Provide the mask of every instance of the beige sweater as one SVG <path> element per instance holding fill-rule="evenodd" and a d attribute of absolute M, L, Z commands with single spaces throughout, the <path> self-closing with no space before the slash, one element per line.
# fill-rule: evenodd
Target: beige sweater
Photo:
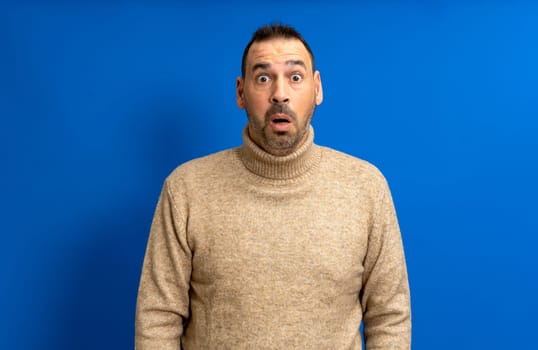
<path fill-rule="evenodd" d="M 314 133 L 311 127 L 307 142 L 294 154 L 277 158 L 260 149 L 243 133 L 244 146 L 191 161 L 177 168 L 165 181 L 153 221 L 139 287 L 136 321 L 136 346 L 137 350 L 196 349 L 298 349 L 362 349 L 359 323 L 364 322 L 366 349 L 410 349 L 410 299 L 405 261 L 399 229 L 389 190 L 381 173 L 369 163 L 333 150 L 313 144 Z"/>

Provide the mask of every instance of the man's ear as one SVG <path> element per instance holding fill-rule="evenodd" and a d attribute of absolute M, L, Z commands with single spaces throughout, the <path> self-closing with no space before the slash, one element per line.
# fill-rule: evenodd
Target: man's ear
<path fill-rule="evenodd" d="M 320 105 L 322 103 L 323 99 L 323 90 L 321 81 L 320 72 L 319 71 L 315 71 L 314 75 L 315 93 L 315 99 L 316 105 Z"/>
<path fill-rule="evenodd" d="M 242 77 L 237 77 L 236 82 L 236 101 L 237 105 L 240 109 L 244 109 L 245 107 L 244 94 L 244 81 Z"/>

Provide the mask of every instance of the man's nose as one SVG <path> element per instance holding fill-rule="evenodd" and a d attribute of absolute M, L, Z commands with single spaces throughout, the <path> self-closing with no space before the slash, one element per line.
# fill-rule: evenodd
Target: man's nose
<path fill-rule="evenodd" d="M 279 78 L 274 82 L 273 89 L 273 90 L 271 98 L 271 102 L 276 104 L 287 103 L 289 102 L 289 97 L 287 88 L 286 81 L 284 78 Z"/>

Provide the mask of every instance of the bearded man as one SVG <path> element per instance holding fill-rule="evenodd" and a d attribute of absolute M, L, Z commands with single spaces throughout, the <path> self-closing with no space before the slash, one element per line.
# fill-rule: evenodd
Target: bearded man
<path fill-rule="evenodd" d="M 311 349 L 352 350 L 361 349 L 363 341 L 359 327 L 363 322 L 366 349 L 409 349 L 411 336 L 410 295 L 402 240 L 390 192 L 383 175 L 372 165 L 362 160 L 314 143 L 314 132 L 311 121 L 315 108 L 324 100 L 320 73 L 316 70 L 312 51 L 300 34 L 292 27 L 278 24 L 258 28 L 245 49 L 242 61 L 242 76 L 236 80 L 236 100 L 239 107 L 246 110 L 248 122 L 243 132 L 243 145 L 185 163 L 172 172 L 165 181 L 153 220 L 141 277 L 137 304 L 136 327 L 136 346 L 137 350 L 262 349 Z"/>

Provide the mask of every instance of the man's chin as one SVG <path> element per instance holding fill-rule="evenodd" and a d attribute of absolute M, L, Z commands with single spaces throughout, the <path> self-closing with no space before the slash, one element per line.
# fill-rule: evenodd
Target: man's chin
<path fill-rule="evenodd" d="M 265 149 L 268 153 L 279 156 L 285 156 L 290 154 L 294 152 L 302 143 L 306 137 L 307 130 L 304 130 L 304 132 L 298 133 L 295 127 L 290 130 L 273 130 L 270 128 L 264 128 L 264 143 Z"/>
<path fill-rule="evenodd" d="M 298 144 L 297 140 L 293 138 L 288 135 L 282 135 L 284 136 L 273 138 L 268 140 L 267 145 L 267 150 L 270 154 L 281 156 L 290 154 L 294 152 Z"/>

